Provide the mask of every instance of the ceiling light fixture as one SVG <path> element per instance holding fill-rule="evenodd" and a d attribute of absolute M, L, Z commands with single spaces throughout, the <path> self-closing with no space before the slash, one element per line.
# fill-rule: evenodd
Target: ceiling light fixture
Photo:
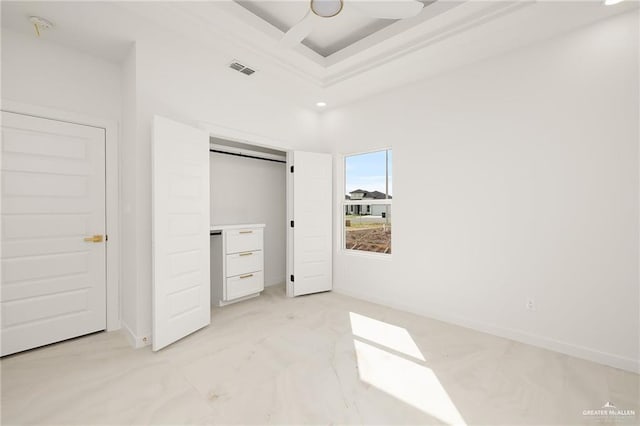
<path fill-rule="evenodd" d="M 422 1 L 416 0 L 369 0 L 365 1 L 357 0 L 304 0 L 309 1 L 310 5 L 309 9 L 298 23 L 289 28 L 281 39 L 279 45 L 284 48 L 293 48 L 308 37 L 323 20 L 317 18 L 331 18 L 341 13 L 345 1 L 356 10 L 373 19 L 392 19 L 396 20 L 410 18 L 416 16 L 421 13 L 425 5 Z"/>
<path fill-rule="evenodd" d="M 614 5 L 622 2 L 624 0 L 605 0 L 604 3 L 607 6 Z"/>
<path fill-rule="evenodd" d="M 322 108 L 327 106 L 327 103 L 322 101 L 316 103 L 316 106 Z"/>
<path fill-rule="evenodd" d="M 310 7 L 314 14 L 321 17 L 328 18 L 335 16 L 340 13 L 343 7 L 343 0 L 311 0 Z"/>

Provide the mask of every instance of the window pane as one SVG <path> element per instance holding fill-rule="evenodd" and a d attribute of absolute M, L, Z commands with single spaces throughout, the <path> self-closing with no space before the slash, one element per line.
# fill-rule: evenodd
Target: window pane
<path fill-rule="evenodd" d="M 343 212 L 344 218 L 344 243 L 346 249 L 391 254 L 391 237 L 392 161 L 392 150 L 385 150 L 375 152 L 355 155 L 345 157 L 345 200 L 359 201 L 363 204 L 345 204 Z M 367 204 L 367 200 L 388 200 L 388 204 Z"/>
<path fill-rule="evenodd" d="M 391 167 L 391 150 L 387 150 L 349 156 L 345 157 L 345 198 L 354 200 L 371 199 L 387 199 L 387 186 L 390 199 L 392 192 Z M 387 156 L 388 158 L 388 168 L 387 165 Z M 388 180 L 387 177 L 387 168 L 388 170 Z"/>
<path fill-rule="evenodd" d="M 362 205 L 345 205 L 344 217 L 345 233 L 345 248 L 349 250 L 356 250 L 381 253 L 391 253 L 391 204 L 380 204 L 368 205 L 364 204 Z"/>

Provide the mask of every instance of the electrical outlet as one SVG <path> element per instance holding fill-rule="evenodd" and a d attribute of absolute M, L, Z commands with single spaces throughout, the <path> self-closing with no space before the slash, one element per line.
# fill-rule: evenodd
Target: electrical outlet
<path fill-rule="evenodd" d="M 526 302 L 526 309 L 531 311 L 535 311 L 536 310 L 535 301 L 532 299 L 528 299 Z"/>

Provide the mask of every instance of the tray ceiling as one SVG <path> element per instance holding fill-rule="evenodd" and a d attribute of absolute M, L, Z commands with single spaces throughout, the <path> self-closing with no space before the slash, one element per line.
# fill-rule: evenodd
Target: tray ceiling
<path fill-rule="evenodd" d="M 302 43 L 323 57 L 327 57 L 389 26 L 398 21 L 393 19 L 380 19 L 370 18 L 351 6 L 349 1 L 345 1 L 343 9 L 338 15 L 332 18 L 323 19 L 310 35 Z M 274 1 L 254 0 L 234 0 L 241 6 L 281 31 L 286 32 L 303 18 L 309 9 L 309 0 L 278 0 Z M 433 2 L 424 0 L 425 6 Z"/>

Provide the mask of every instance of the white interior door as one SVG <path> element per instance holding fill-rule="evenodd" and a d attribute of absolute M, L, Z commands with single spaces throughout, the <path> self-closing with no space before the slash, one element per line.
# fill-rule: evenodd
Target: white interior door
<path fill-rule="evenodd" d="M 11 113 L 2 112 L 1 169 L 2 179 L 1 212 L 1 282 L 0 286 L 1 324 L 1 354 L 5 355 L 105 329 L 106 325 L 106 289 L 105 204 L 105 133 L 104 129 Z"/>
<path fill-rule="evenodd" d="M 153 256 L 153 323 L 152 348 L 156 351 L 210 323 L 209 214 L 209 137 L 204 131 L 157 116 L 154 117 L 152 158 L 153 178 L 153 227 L 152 234 Z"/>
<path fill-rule="evenodd" d="M 332 286 L 332 155 L 296 151 L 288 153 L 288 186 L 287 193 L 289 218 L 293 221 L 293 227 L 289 226 L 288 253 L 288 276 L 287 295 L 295 296 L 331 290 Z"/>

